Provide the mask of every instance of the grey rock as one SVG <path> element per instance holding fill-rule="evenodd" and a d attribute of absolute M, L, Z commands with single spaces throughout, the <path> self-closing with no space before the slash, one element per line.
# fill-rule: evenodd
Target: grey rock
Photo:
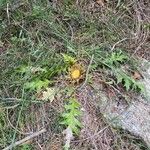
<path fill-rule="evenodd" d="M 104 113 L 105 118 L 107 118 L 113 125 L 113 126 L 121 128 L 130 132 L 134 135 L 139 137 L 143 139 L 150 148 L 150 103 L 145 102 L 140 100 L 138 101 L 134 101 L 127 107 L 123 105 L 122 104 L 118 106 L 117 102 L 115 102 L 107 106 L 103 113 Z"/>
<path fill-rule="evenodd" d="M 145 85 L 145 91 L 146 95 L 144 96 L 142 96 L 140 95 L 135 98 L 130 100 L 131 102 L 132 103 L 128 105 L 121 102 L 118 104 L 117 100 L 113 101 L 112 99 L 111 103 L 109 98 L 109 100 L 107 99 L 106 101 L 106 96 L 103 95 L 100 101 L 101 101 L 101 104 L 99 105 L 101 108 L 106 119 L 107 119 L 111 122 L 113 126 L 121 128 L 130 132 L 130 133 L 143 139 L 148 146 L 149 148 L 150 146 L 150 67 L 148 63 L 144 63 L 144 67 L 143 74 L 142 74 L 144 78 L 141 82 Z M 146 69 L 144 68 L 147 67 Z"/>

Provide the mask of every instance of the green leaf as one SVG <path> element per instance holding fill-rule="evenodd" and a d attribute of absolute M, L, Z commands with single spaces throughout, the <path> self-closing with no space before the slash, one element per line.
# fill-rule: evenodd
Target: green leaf
<path fill-rule="evenodd" d="M 28 144 L 23 144 L 21 148 L 20 146 L 20 150 L 32 150 L 32 146 Z"/>
<path fill-rule="evenodd" d="M 104 62 L 109 65 L 115 65 L 119 63 L 122 63 L 128 59 L 128 57 L 121 52 L 123 51 L 118 51 L 120 52 L 113 52 L 109 55 L 107 57 Z"/>
<path fill-rule="evenodd" d="M 64 62 L 69 64 L 73 64 L 77 61 L 76 60 L 75 58 L 71 56 L 66 54 L 62 54 L 64 59 Z"/>
<path fill-rule="evenodd" d="M 117 84 L 122 82 L 123 80 L 123 76 L 122 75 L 118 73 L 117 76 Z"/>
<path fill-rule="evenodd" d="M 33 81 L 25 83 L 24 87 L 25 85 L 25 89 L 34 90 L 39 90 L 43 88 L 47 88 L 49 83 L 50 83 L 50 81 L 46 79 L 42 81 L 43 80 L 37 79 L 34 81 Z"/>
<path fill-rule="evenodd" d="M 26 65 L 23 65 L 16 69 L 16 72 L 24 74 L 23 73 L 29 72 L 30 68 L 30 67 Z"/>
<path fill-rule="evenodd" d="M 74 134 L 78 134 L 79 132 L 79 130 L 81 127 L 82 126 L 79 120 L 78 119 L 81 114 L 81 112 L 79 108 L 80 108 L 80 104 L 74 99 L 70 99 L 68 104 L 65 105 L 64 108 L 65 106 L 65 111 L 62 115 L 63 120 L 60 124 L 66 125 L 65 126 L 70 128 Z"/>
<path fill-rule="evenodd" d="M 127 91 L 129 90 L 131 85 L 133 84 L 132 81 L 127 78 L 124 78 L 124 83 L 125 81 L 124 85 Z"/>
<path fill-rule="evenodd" d="M 139 83 L 134 79 L 130 76 L 126 74 L 126 73 L 121 70 L 117 70 L 116 75 L 117 81 L 117 85 L 119 83 L 123 83 L 123 84 L 127 91 L 129 91 L 131 89 L 135 90 L 139 90 L 144 93 L 144 85 L 141 83 Z"/>

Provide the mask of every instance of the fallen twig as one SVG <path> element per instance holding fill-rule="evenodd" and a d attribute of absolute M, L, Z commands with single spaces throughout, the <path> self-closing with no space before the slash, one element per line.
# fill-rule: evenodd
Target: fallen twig
<path fill-rule="evenodd" d="M 9 8 L 9 4 L 7 2 L 7 11 L 6 9 L 7 13 L 8 22 L 10 25 L 10 21 Z"/>
<path fill-rule="evenodd" d="M 10 150 L 14 147 L 20 145 L 25 142 L 35 137 L 36 137 L 41 134 L 47 131 L 46 130 L 45 128 L 32 134 L 28 136 L 23 139 L 16 142 L 3 149 L 4 150 Z"/>
<path fill-rule="evenodd" d="M 91 66 L 94 58 L 94 55 L 92 55 L 91 58 L 89 65 L 86 72 L 86 77 L 84 82 L 79 89 L 81 89 L 85 86 L 87 82 L 90 69 Z"/>
<path fill-rule="evenodd" d="M 112 52 L 116 46 L 117 45 L 122 42 L 128 39 L 129 38 L 125 38 L 121 40 L 120 40 L 114 44 L 112 48 L 111 49 Z"/>

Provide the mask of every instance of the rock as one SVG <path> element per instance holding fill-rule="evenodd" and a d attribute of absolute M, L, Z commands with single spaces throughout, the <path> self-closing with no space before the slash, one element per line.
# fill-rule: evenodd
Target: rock
<path fill-rule="evenodd" d="M 100 99 L 101 104 L 99 105 L 106 119 L 107 119 L 111 122 L 113 126 L 121 128 L 130 132 L 130 133 L 143 139 L 148 146 L 149 148 L 150 146 L 150 66 L 148 65 L 144 65 L 147 66 L 147 67 L 143 73 L 143 75 L 144 79 L 140 82 L 144 83 L 145 86 L 146 96 L 137 96 L 137 97 L 130 100 L 128 100 L 132 102 L 131 103 L 130 105 L 120 102 L 120 100 L 110 101 L 107 97 L 107 100 L 106 99 L 106 95 L 105 97 L 103 93 L 103 98 Z M 119 101 L 119 105 L 118 103 Z"/>
<path fill-rule="evenodd" d="M 145 86 L 145 93 L 147 98 L 144 100 L 146 100 L 150 101 L 150 63 L 146 62 L 142 64 L 142 66 L 144 69 L 142 72 L 142 74 L 144 78 L 142 82 Z"/>
<path fill-rule="evenodd" d="M 132 134 L 139 137 L 143 139 L 150 148 L 150 104 L 142 101 L 133 101 L 131 105 L 130 103 L 130 106 L 126 108 L 122 105 L 117 106 L 119 105 L 118 104 L 114 102 L 113 104 L 107 105 L 106 110 L 105 108 L 104 116 L 116 127 L 123 128 L 123 129 L 128 131 Z"/>

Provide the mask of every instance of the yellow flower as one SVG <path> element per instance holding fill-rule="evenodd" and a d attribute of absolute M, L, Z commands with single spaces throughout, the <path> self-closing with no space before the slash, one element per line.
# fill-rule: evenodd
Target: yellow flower
<path fill-rule="evenodd" d="M 79 69 L 74 69 L 76 70 L 72 70 L 71 74 L 71 78 L 74 79 L 78 79 L 80 77 L 81 73 Z"/>
<path fill-rule="evenodd" d="M 70 75 L 69 79 L 70 79 L 72 83 L 79 83 L 80 79 L 83 79 L 84 73 L 84 69 L 82 65 L 80 64 L 75 63 L 75 64 L 70 67 L 69 70 L 69 77 Z"/>

